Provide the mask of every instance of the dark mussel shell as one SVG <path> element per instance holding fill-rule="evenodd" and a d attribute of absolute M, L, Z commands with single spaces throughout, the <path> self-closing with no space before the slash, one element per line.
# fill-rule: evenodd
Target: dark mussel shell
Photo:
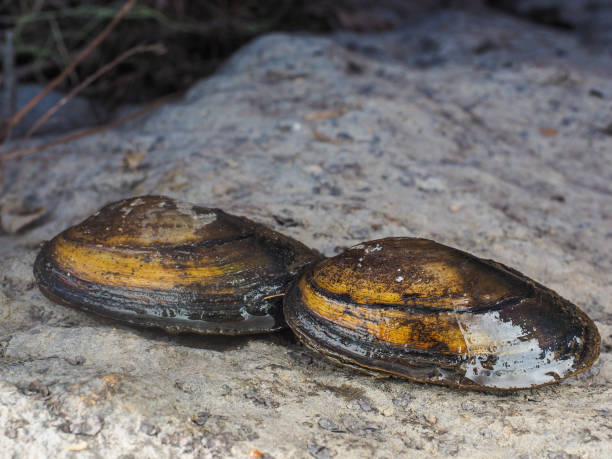
<path fill-rule="evenodd" d="M 322 256 L 296 241 L 242 217 L 233 216 L 220 210 L 201 207 L 160 196 L 144 196 L 111 203 L 83 222 L 66 230 L 44 245 L 35 262 L 34 273 L 41 291 L 52 300 L 133 324 L 160 327 L 172 332 L 235 334 L 270 332 L 283 327 L 282 296 L 288 284 L 302 267 Z"/>
<path fill-rule="evenodd" d="M 414 380 L 471 389 L 489 389 L 510 390 L 536 387 L 553 383 L 588 369 L 599 356 L 600 337 L 593 321 L 577 307 L 550 290 L 508 267 L 429 240 L 409 238 L 387 238 L 354 246 L 338 256 L 323 261 L 309 268 L 293 283 L 284 299 L 284 309 L 287 322 L 304 344 L 335 362 L 373 372 L 382 372 Z"/>

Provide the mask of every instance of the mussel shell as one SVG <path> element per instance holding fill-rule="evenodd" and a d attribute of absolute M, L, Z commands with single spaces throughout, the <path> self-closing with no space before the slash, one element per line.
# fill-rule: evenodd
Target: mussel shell
<path fill-rule="evenodd" d="M 304 344 L 336 362 L 371 372 L 382 372 L 414 380 L 471 389 L 490 389 L 509 390 L 535 387 L 553 383 L 588 369 L 598 357 L 600 338 L 595 324 L 577 307 L 550 290 L 508 267 L 426 239 L 402 238 L 387 238 L 354 246 L 338 256 L 323 261 L 309 268 L 293 283 L 284 299 L 284 309 L 287 322 Z"/>
<path fill-rule="evenodd" d="M 287 285 L 301 268 L 322 256 L 300 243 L 245 218 L 231 215 L 220 210 L 201 207 L 160 196 L 144 196 L 111 203 L 83 222 L 63 232 L 44 245 L 35 262 L 34 273 L 41 291 L 52 300 L 133 324 L 160 327 L 172 332 L 239 334 L 276 331 L 285 325 L 282 316 L 282 296 Z"/>

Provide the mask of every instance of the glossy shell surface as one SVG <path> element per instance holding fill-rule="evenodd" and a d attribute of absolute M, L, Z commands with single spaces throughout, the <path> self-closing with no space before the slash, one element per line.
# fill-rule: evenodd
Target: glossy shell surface
<path fill-rule="evenodd" d="M 52 300 L 134 324 L 160 327 L 173 332 L 186 332 L 232 334 L 268 332 L 284 327 L 281 297 L 287 285 L 301 268 L 321 256 L 302 244 L 245 218 L 233 216 L 220 210 L 201 207 L 160 196 L 144 196 L 110 204 L 83 222 L 63 232 L 44 245 L 35 262 L 34 273 L 41 291 Z"/>
<path fill-rule="evenodd" d="M 550 290 L 508 267 L 426 239 L 402 238 L 387 238 L 354 246 L 341 254 L 310 267 L 292 284 L 285 298 L 284 309 L 287 323 L 307 346 L 336 362 L 368 371 L 388 373 L 414 380 L 471 389 L 492 389 L 507 390 L 536 387 L 553 383 L 588 369 L 598 357 L 600 338 L 595 324 L 577 307 Z"/>

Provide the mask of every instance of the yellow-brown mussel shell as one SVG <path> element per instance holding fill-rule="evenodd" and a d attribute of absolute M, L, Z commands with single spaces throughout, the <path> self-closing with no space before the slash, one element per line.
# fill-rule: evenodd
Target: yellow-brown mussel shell
<path fill-rule="evenodd" d="M 294 240 L 242 217 L 233 216 L 220 210 L 201 207 L 162 196 L 142 196 L 109 204 L 81 223 L 66 230 L 44 245 L 35 262 L 34 273 L 41 291 L 52 300 L 133 324 L 160 327 L 172 332 L 235 334 L 270 332 L 283 327 L 282 296 L 288 284 L 302 267 L 321 258 L 319 254 Z"/>
<path fill-rule="evenodd" d="M 335 362 L 372 372 L 382 372 L 414 380 L 471 389 L 489 389 L 508 390 L 538 387 L 556 382 L 588 369 L 599 356 L 600 337 L 593 321 L 577 307 L 550 290 L 508 267 L 426 239 L 388 238 L 356 245 L 337 256 L 323 261 L 309 268 L 295 280 L 284 299 L 284 309 L 287 322 L 304 344 Z"/>

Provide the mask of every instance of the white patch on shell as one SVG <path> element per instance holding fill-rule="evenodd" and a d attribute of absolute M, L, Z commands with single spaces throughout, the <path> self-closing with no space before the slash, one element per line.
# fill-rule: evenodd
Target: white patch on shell
<path fill-rule="evenodd" d="M 368 247 L 364 249 L 365 254 L 368 254 L 373 252 L 380 251 L 382 250 L 382 246 L 379 245 L 381 244 L 377 244 L 373 247 Z"/>
<path fill-rule="evenodd" d="M 137 198 L 129 204 L 132 208 L 133 207 L 144 204 L 146 202 L 143 199 L 139 198 Z"/>
<path fill-rule="evenodd" d="M 359 244 L 354 246 L 350 249 L 357 249 L 355 250 L 362 249 L 364 248 L 364 245 L 363 244 Z"/>
<path fill-rule="evenodd" d="M 120 209 L 123 214 L 123 217 L 121 218 L 125 218 L 133 209 L 130 207 L 123 207 Z"/>
<path fill-rule="evenodd" d="M 467 346 L 464 365 L 465 377 L 483 386 L 499 388 L 527 387 L 552 382 L 567 375 L 574 368 L 574 359 L 558 359 L 551 350 L 542 349 L 536 338 L 526 339 L 529 332 L 520 326 L 509 321 L 502 321 L 498 310 L 481 314 L 454 314 Z M 482 365 L 487 359 L 488 355 L 478 355 L 474 349 L 481 343 L 496 343 L 495 347 L 488 350 L 488 354 L 495 355 L 498 359 L 492 363 L 487 361 L 486 368 Z"/>
<path fill-rule="evenodd" d="M 192 204 L 178 201 L 175 201 L 176 211 L 191 218 L 194 224 L 194 229 L 199 229 L 215 221 L 217 217 L 214 212 L 204 213 L 198 213 L 195 208 Z"/>
<path fill-rule="evenodd" d="M 396 282 L 402 282 L 404 279 L 404 277 L 402 276 L 397 276 L 395 279 Z"/>

